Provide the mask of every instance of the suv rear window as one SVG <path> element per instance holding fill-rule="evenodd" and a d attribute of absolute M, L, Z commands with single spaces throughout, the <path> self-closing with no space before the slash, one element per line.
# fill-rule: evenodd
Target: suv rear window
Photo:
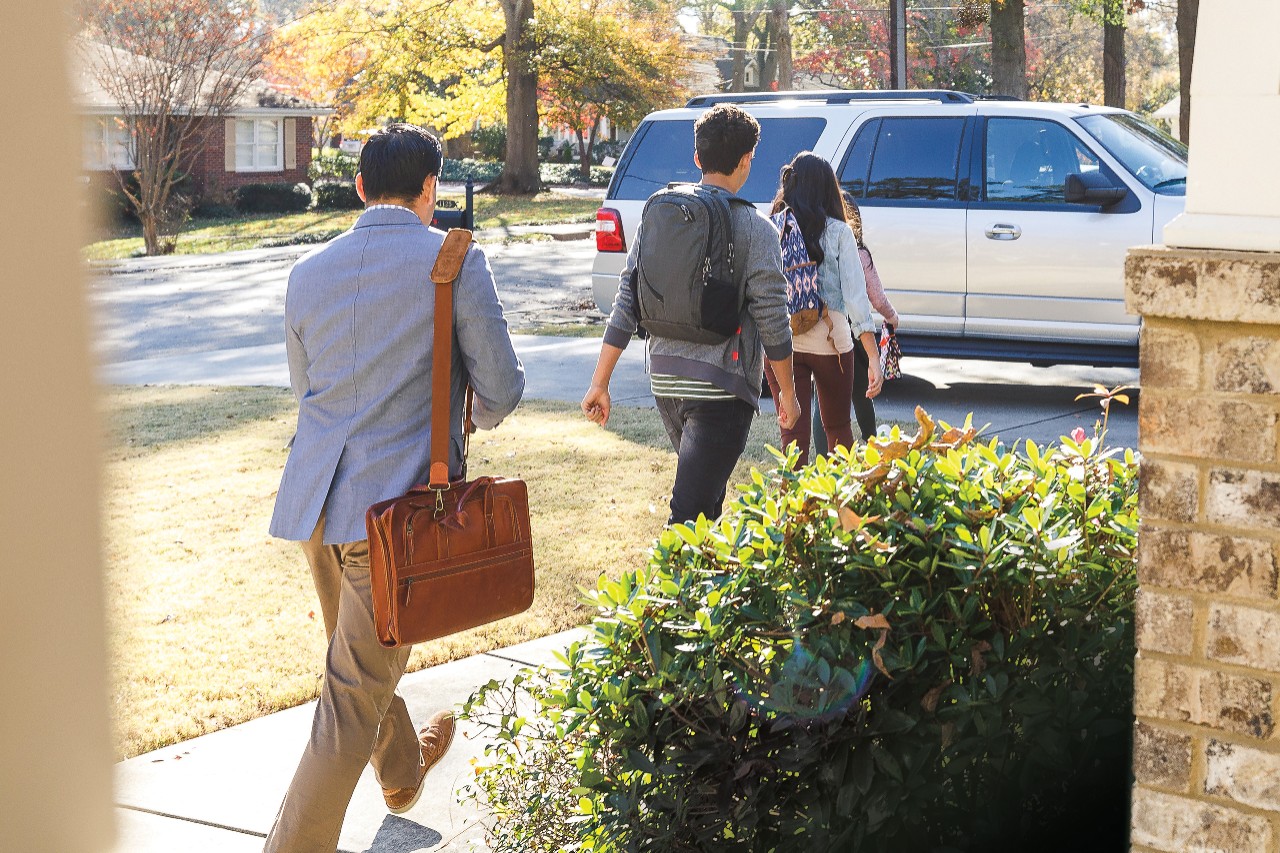
<path fill-rule="evenodd" d="M 885 117 L 871 120 L 859 132 L 841 172 L 840 181 L 855 197 L 901 200 L 953 200 L 957 198 L 957 168 L 965 121 L 964 117 L 928 118 L 906 117 Z"/>
<path fill-rule="evenodd" d="M 645 200 L 654 192 L 675 181 L 697 182 L 702 176 L 693 162 L 693 130 L 694 120 L 649 121 L 640 127 L 623 160 L 621 173 L 617 175 L 610 188 L 609 199 Z M 760 119 L 761 134 L 749 178 L 739 195 L 755 203 L 767 203 L 776 195 L 781 168 L 802 151 L 811 150 L 825 128 L 826 120 L 821 118 Z"/>

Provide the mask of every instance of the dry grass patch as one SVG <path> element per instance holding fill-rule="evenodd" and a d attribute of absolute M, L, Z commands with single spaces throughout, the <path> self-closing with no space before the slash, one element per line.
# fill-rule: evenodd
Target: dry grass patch
<path fill-rule="evenodd" d="M 313 699 L 323 667 L 324 631 L 308 570 L 296 544 L 272 539 L 266 532 L 297 409 L 286 389 L 165 388 L 115 388 L 106 397 L 111 428 L 104 499 L 108 605 L 114 661 L 112 702 L 121 757 L 131 756 Z M 478 434 L 472 448 L 472 472 L 522 476 L 529 483 L 539 583 L 533 609 L 517 617 L 415 648 L 410 670 L 553 633 L 586 622 L 592 614 L 579 604 L 579 587 L 637 564 L 665 520 L 675 461 L 655 410 L 616 408 L 608 431 L 585 422 L 572 404 L 535 402 L 522 406 L 498 431 Z M 734 477 L 745 481 L 751 462 L 767 460 L 764 443 L 778 441 L 772 417 L 757 418 L 748 450 Z"/>

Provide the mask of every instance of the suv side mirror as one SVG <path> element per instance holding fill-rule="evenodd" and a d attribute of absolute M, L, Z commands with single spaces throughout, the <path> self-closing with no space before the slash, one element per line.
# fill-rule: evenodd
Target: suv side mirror
<path fill-rule="evenodd" d="M 1069 203 L 1092 203 L 1106 207 L 1117 203 L 1124 199 L 1128 192 L 1126 188 L 1113 185 L 1108 178 L 1099 171 L 1073 173 L 1066 176 L 1064 190 L 1065 200 Z"/>

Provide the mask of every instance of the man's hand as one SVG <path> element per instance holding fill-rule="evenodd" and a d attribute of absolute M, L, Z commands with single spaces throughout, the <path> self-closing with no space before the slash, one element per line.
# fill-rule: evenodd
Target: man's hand
<path fill-rule="evenodd" d="M 780 428 L 789 429 L 797 423 L 800 415 L 799 403 L 794 393 L 782 393 L 776 401 L 778 412 L 777 418 Z"/>
<path fill-rule="evenodd" d="M 611 403 L 608 387 L 593 384 L 588 390 L 581 403 L 581 409 L 587 419 L 602 426 L 606 425 L 610 413 Z"/>

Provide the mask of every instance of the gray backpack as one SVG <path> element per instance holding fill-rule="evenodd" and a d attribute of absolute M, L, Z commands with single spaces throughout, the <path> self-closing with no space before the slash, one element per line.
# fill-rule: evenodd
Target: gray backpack
<path fill-rule="evenodd" d="M 724 342 L 738 332 L 744 299 L 744 277 L 735 269 L 731 203 L 750 205 L 746 200 L 699 184 L 673 184 L 649 197 L 642 213 L 638 261 L 632 276 L 640 325 L 651 335 L 690 342 L 714 344 Z"/>

